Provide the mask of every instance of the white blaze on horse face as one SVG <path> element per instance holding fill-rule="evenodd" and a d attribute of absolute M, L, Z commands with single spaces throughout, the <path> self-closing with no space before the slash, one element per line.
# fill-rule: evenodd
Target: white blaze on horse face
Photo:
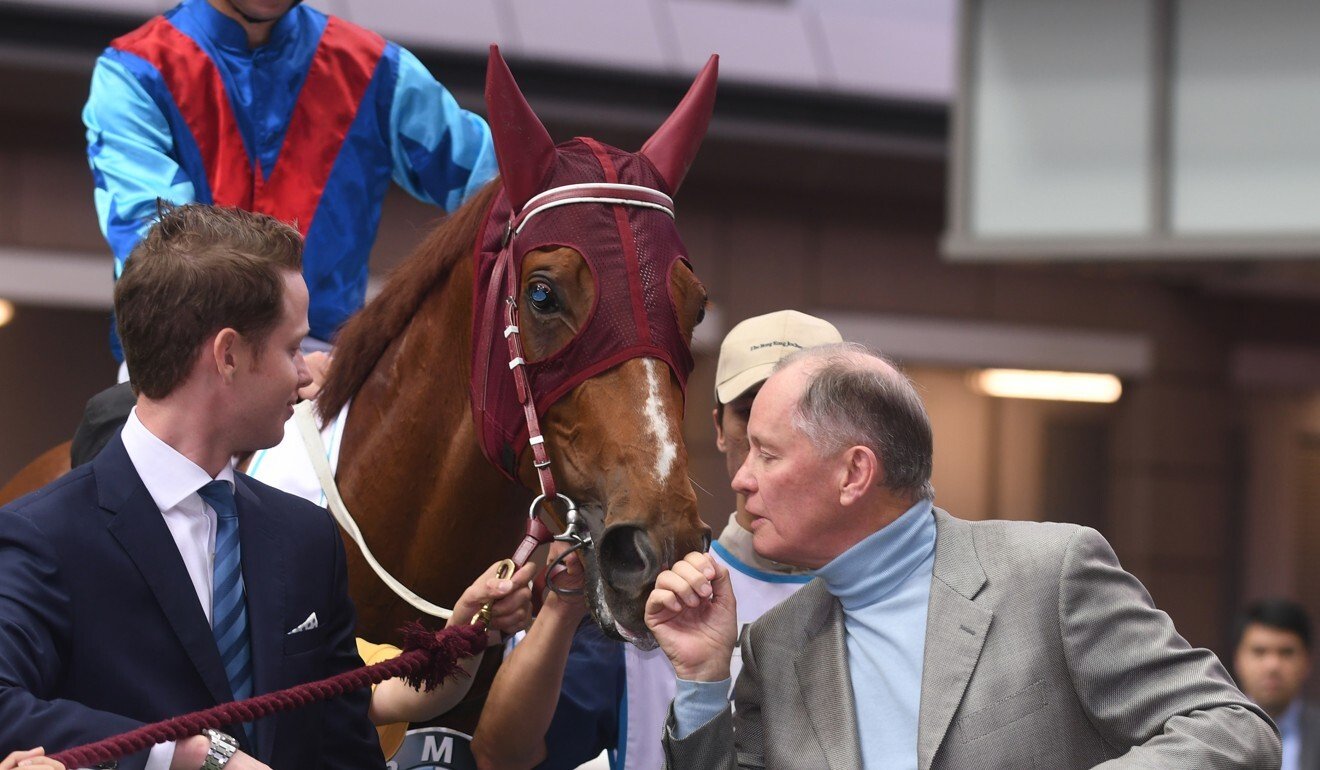
<path fill-rule="evenodd" d="M 646 373 L 648 392 L 643 411 L 655 440 L 656 452 L 655 473 L 658 484 L 665 484 L 672 473 L 678 453 L 674 430 L 663 410 L 660 390 L 663 371 L 661 362 L 647 357 L 643 362 Z"/>

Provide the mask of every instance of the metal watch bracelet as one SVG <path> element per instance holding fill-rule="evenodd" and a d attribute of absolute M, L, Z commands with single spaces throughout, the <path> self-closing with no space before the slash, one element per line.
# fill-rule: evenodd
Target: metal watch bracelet
<path fill-rule="evenodd" d="M 210 740 L 210 745 L 200 770 L 222 770 L 239 749 L 239 745 L 233 737 L 214 729 L 208 729 L 203 732 Z"/>

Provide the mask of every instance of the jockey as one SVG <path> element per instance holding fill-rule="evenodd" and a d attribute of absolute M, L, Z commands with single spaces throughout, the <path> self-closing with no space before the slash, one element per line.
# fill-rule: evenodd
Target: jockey
<path fill-rule="evenodd" d="M 392 179 L 416 198 L 451 211 L 494 176 L 496 165 L 488 127 L 480 117 L 464 110 L 409 51 L 369 31 L 291 0 L 184 0 L 179 6 L 112 42 L 97 61 L 84 114 L 99 223 L 114 255 L 117 280 L 130 253 L 155 218 L 158 199 L 178 204 L 196 201 L 235 206 L 264 213 L 295 225 L 305 237 L 304 276 L 310 291 L 310 349 L 327 349 L 339 326 L 365 302 L 368 256 L 376 236 L 383 198 Z M 110 345 L 118 361 L 123 356 L 112 328 Z"/>

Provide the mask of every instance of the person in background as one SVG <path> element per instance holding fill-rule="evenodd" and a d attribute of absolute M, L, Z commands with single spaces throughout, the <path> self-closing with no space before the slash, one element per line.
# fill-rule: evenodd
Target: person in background
<path fill-rule="evenodd" d="M 934 508 L 932 431 L 924 405 L 913 384 L 889 362 L 858 344 L 809 348 L 781 360 L 753 403 L 748 426 L 749 452 L 732 485 L 747 498 L 754 551 L 763 557 L 813 570 L 815 580 L 741 631 L 741 669 L 730 710 L 731 659 L 740 634 L 738 612 L 728 568 L 703 553 L 690 553 L 658 576 L 646 606 L 645 622 L 674 666 L 679 681 L 664 739 L 666 766 L 673 768 L 822 767 L 904 769 L 1149 767 L 1277 768 L 1281 748 L 1268 716 L 1238 691 L 1212 652 L 1190 647 L 1097 531 L 1076 525 L 1013 521 L 964 521 Z"/>
<path fill-rule="evenodd" d="M 1311 670 L 1311 625 L 1308 615 L 1300 604 L 1286 599 L 1275 598 L 1256 601 L 1242 612 L 1237 623 L 1237 635 L 1232 664 L 1237 680 L 1244 693 L 1265 710 L 1278 726 L 1282 744 L 1282 770 L 1320 770 L 1320 708 L 1304 699 L 1302 690 Z"/>
<path fill-rule="evenodd" d="M 575 768 L 606 750 L 616 768 L 656 770 L 662 766 L 661 740 L 665 715 L 675 690 L 673 667 L 660 649 L 645 651 L 606 638 L 588 618 L 582 600 L 552 594 L 525 638 L 516 644 L 497 675 L 473 739 L 473 751 L 482 768 Z M 839 332 L 827 321 L 793 310 L 784 310 L 743 320 L 729 331 L 722 343 L 716 369 L 716 404 L 713 415 L 716 442 L 731 479 L 748 454 L 747 418 L 758 391 L 780 358 L 805 348 L 842 341 Z M 735 510 L 711 550 L 711 558 L 728 568 L 739 603 L 738 623 L 745 626 L 811 580 L 802 570 L 760 557 L 753 549 L 745 497 L 738 493 Z"/>

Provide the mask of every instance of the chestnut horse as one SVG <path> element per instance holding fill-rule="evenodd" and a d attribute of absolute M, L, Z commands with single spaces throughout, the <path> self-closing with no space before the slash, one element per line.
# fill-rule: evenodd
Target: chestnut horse
<path fill-rule="evenodd" d="M 340 492 L 377 559 L 415 593 L 447 607 L 488 564 L 511 554 L 521 538 L 536 476 L 525 425 L 509 423 L 509 409 L 485 402 L 488 393 L 513 398 L 503 319 L 503 303 L 516 300 L 524 350 L 545 442 L 560 491 L 577 502 L 596 546 L 585 551 L 591 612 L 606 633 L 648 648 L 655 644 L 642 621 L 643 605 L 657 572 L 710 537 L 697 512 L 681 430 L 691 334 L 703 313 L 705 294 L 677 237 L 671 208 L 625 197 L 662 201 L 677 190 L 704 134 L 713 104 L 716 61 L 713 57 L 674 113 L 638 153 L 629 153 L 583 138 L 555 146 L 521 94 L 498 52 L 492 46 L 486 96 L 501 176 L 440 224 L 388 280 L 380 293 L 342 328 L 317 406 L 322 415 L 334 415 L 351 400 L 336 473 Z M 353 545 L 348 543 L 350 591 L 359 613 L 359 634 L 370 639 L 386 640 L 417 613 L 380 582 Z M 557 191 L 594 186 L 625 198 L 573 198 Z M 491 267 L 505 250 L 510 258 L 506 292 Z M 530 213 L 524 206 L 547 193 L 560 198 Z"/>

